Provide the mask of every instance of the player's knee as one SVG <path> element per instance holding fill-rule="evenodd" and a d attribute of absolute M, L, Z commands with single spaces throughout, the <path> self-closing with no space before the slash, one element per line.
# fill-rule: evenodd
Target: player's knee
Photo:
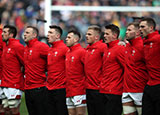
<path fill-rule="evenodd" d="M 75 115 L 86 115 L 86 106 L 84 106 L 86 105 L 82 106 L 77 107 L 76 111 L 77 109 L 77 114 Z"/>
<path fill-rule="evenodd" d="M 9 108 L 16 108 L 20 105 L 21 101 L 22 100 L 16 99 L 12 99 L 14 100 L 8 100 L 8 104 Z"/>
<path fill-rule="evenodd" d="M 86 115 L 86 111 L 84 110 L 80 111 L 77 111 L 77 114 L 75 115 Z"/>
<path fill-rule="evenodd" d="M 123 106 L 123 110 L 124 114 L 128 114 L 136 112 L 136 108 L 133 106 Z"/>

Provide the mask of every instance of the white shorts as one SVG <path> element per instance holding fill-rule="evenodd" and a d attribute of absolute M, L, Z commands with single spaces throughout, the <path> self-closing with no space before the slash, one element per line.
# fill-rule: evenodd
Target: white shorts
<path fill-rule="evenodd" d="M 3 94 L 5 97 L 3 98 L 12 99 L 20 99 L 22 97 L 22 93 L 23 93 L 20 89 L 12 88 L 8 88 L 4 87 L 3 89 L 2 87 L 3 93 Z"/>
<path fill-rule="evenodd" d="M 122 103 L 125 103 L 133 101 L 135 105 L 140 105 L 141 106 L 142 105 L 142 101 L 143 93 L 123 93 L 122 96 Z"/>
<path fill-rule="evenodd" d="M 66 102 L 67 108 L 74 108 L 79 107 L 86 106 L 86 95 L 79 95 L 75 96 L 66 98 Z"/>

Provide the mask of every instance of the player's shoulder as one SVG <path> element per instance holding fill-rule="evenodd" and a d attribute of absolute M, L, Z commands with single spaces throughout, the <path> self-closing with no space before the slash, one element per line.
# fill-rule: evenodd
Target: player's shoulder
<path fill-rule="evenodd" d="M 116 47 L 112 47 L 117 51 L 115 52 L 120 53 L 125 52 L 125 50 L 126 46 L 120 45 L 116 45 Z"/>
<path fill-rule="evenodd" d="M 80 55 L 85 55 L 86 51 L 84 48 L 80 47 L 77 51 L 77 53 L 82 54 Z"/>
<path fill-rule="evenodd" d="M 40 48 L 49 48 L 49 47 L 46 43 L 38 41 L 37 41 L 36 45 Z"/>
<path fill-rule="evenodd" d="M 102 50 L 107 49 L 107 44 L 106 44 L 101 41 L 100 41 L 97 46 L 98 49 Z"/>
<path fill-rule="evenodd" d="M 17 40 L 13 43 L 12 47 L 15 48 L 24 48 L 24 45 L 21 44 L 19 40 Z"/>

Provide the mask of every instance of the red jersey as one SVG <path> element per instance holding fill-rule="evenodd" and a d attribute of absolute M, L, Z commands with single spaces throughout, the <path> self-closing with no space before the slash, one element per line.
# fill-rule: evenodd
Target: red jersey
<path fill-rule="evenodd" d="M 124 69 L 123 69 L 125 64 L 124 63 L 124 47 L 119 45 L 118 44 L 119 40 L 117 40 L 110 42 L 108 45 L 108 50 L 106 50 L 104 55 L 103 58 L 103 77 L 101 81 L 100 93 L 110 94 L 121 95 L 122 95 L 123 85 L 123 77 Z"/>
<path fill-rule="evenodd" d="M 0 29 L 0 86 L 1 84 L 2 72 L 2 62 L 1 58 L 2 54 L 3 46 L 2 33 L 2 29 Z"/>
<path fill-rule="evenodd" d="M 155 32 L 148 34 L 146 39 L 144 41 L 144 52 L 145 60 L 147 68 L 149 75 L 149 79 L 147 83 L 147 84 L 151 86 L 154 85 L 160 84 L 160 35 L 157 30 L 156 32 L 155 30 Z"/>
<path fill-rule="evenodd" d="M 125 60 L 126 64 L 124 78 L 124 83 L 123 92 L 132 92 L 134 93 L 143 92 L 143 91 L 148 79 L 148 75 L 147 70 L 145 63 L 144 56 L 144 52 L 143 41 L 141 37 L 136 38 L 129 41 L 131 42 L 127 44 L 125 50 Z"/>
<path fill-rule="evenodd" d="M 104 52 L 107 48 L 107 45 L 103 43 L 101 42 L 103 41 L 99 41 L 91 45 L 88 45 L 88 47 L 86 49 L 85 62 L 84 67 L 85 67 L 86 83 L 86 88 L 89 89 L 99 90 L 100 83 L 102 78 L 102 60 Z"/>
<path fill-rule="evenodd" d="M 26 75 L 25 82 L 25 89 L 30 89 L 42 87 L 46 85 L 46 72 L 47 62 L 47 58 L 49 46 L 46 44 L 39 41 L 35 38 L 35 39 L 29 41 L 26 47 L 25 48 L 24 56 L 25 70 L 25 77 Z"/>
<path fill-rule="evenodd" d="M 84 64 L 85 50 L 80 46 L 82 45 L 78 44 L 73 46 L 72 46 L 68 52 L 67 51 L 66 58 L 66 93 L 67 97 L 73 97 L 71 96 L 81 95 L 85 94 L 85 83 L 84 85 L 85 81 L 84 68 Z"/>
<path fill-rule="evenodd" d="M 47 84 L 47 88 L 50 90 L 58 89 L 63 88 L 65 88 L 66 83 L 65 68 L 65 62 L 66 52 L 68 51 L 68 47 L 64 44 L 63 40 L 61 40 L 59 41 L 53 42 L 52 47 L 53 48 L 50 48 L 48 55 L 48 71 Z"/>
<path fill-rule="evenodd" d="M 0 84 L 4 87 L 14 88 L 23 90 L 24 82 L 24 75 L 21 70 L 21 68 L 23 65 L 24 57 L 23 59 L 24 50 L 24 46 L 21 44 L 20 44 L 19 40 L 12 38 L 11 37 L 8 41 L 8 45 L 3 45 L 2 63 L 2 84 Z"/>

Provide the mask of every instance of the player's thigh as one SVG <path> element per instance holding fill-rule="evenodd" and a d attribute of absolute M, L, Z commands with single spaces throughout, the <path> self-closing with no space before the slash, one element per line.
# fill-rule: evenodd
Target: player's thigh
<path fill-rule="evenodd" d="M 123 111 L 124 115 L 136 115 L 136 107 L 133 102 L 129 102 L 127 103 L 123 103 Z"/>
<path fill-rule="evenodd" d="M 68 108 L 68 111 L 69 115 L 76 115 L 76 108 Z"/>
<path fill-rule="evenodd" d="M 77 115 L 86 115 L 86 106 L 79 106 L 81 107 L 76 107 L 76 111 Z"/>

